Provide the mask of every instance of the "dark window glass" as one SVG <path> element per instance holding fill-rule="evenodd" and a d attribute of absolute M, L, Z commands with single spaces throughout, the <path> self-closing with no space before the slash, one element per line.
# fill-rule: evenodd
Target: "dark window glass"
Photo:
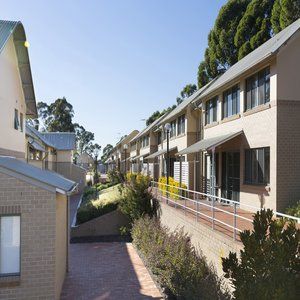
<path fill-rule="evenodd" d="M 245 184 L 265 184 L 269 183 L 270 179 L 270 147 L 260 148 L 245 150 Z"/>
<path fill-rule="evenodd" d="M 246 94 L 245 109 L 246 111 L 255 107 L 266 103 L 270 101 L 270 72 L 269 68 L 267 68 L 252 76 L 246 80 Z"/>
<path fill-rule="evenodd" d="M 240 106 L 239 104 L 240 100 L 240 91 L 238 86 L 235 86 L 231 88 L 224 92 L 223 97 L 223 118 L 229 117 L 233 115 L 237 114 L 241 111 L 239 110 Z"/>
<path fill-rule="evenodd" d="M 18 111 L 19 110 L 15 109 L 14 122 L 14 127 L 17 131 L 19 128 L 19 118 Z"/>
<path fill-rule="evenodd" d="M 171 122 L 171 124 L 170 137 L 172 137 L 176 136 L 176 121 L 175 121 Z"/>
<path fill-rule="evenodd" d="M 179 117 L 177 121 L 177 135 L 184 134 L 185 132 L 185 115 L 183 115 Z"/>
<path fill-rule="evenodd" d="M 22 133 L 23 131 L 23 126 L 24 122 L 23 113 L 20 113 L 20 129 Z"/>
<path fill-rule="evenodd" d="M 161 137 L 162 139 L 162 135 L 161 131 L 159 131 L 157 137 L 157 141 L 158 145 L 160 145 L 162 141 Z"/>
<path fill-rule="evenodd" d="M 217 97 L 214 98 L 206 102 L 206 109 L 205 114 L 206 124 L 210 124 L 217 121 Z"/>

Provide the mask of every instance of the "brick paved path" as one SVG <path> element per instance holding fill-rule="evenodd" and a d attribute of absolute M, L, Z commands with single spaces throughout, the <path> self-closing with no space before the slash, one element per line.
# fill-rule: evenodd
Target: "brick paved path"
<path fill-rule="evenodd" d="M 61 300 L 84 300 L 95 299 L 100 300 L 104 299 L 117 300 L 154 299 L 162 299 L 160 294 L 143 263 L 130 243 L 124 243 L 115 242 L 111 243 L 96 243 L 70 244 L 70 269 L 64 284 Z"/>

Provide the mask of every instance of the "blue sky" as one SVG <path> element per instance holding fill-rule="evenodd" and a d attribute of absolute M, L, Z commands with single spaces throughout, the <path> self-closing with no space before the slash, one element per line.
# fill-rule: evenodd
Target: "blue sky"
<path fill-rule="evenodd" d="M 226 0 L 108 0 L 59 0 L 44 1 L 26 0 L 13 0 L 7 1 L 1 0 L 0 19 L 23 21 L 30 46 L 30 57 L 37 101 L 51 102 L 64 95 L 73 106 L 75 111 L 75 121 L 94 133 L 96 141 L 104 147 L 108 142 L 114 144 L 121 136 L 135 129 L 142 129 L 145 125 L 144 121 L 153 111 L 162 109 L 175 103 L 182 88 L 188 83 L 197 83 L 197 68 L 207 44 L 207 35 L 213 24 L 219 10 Z"/>

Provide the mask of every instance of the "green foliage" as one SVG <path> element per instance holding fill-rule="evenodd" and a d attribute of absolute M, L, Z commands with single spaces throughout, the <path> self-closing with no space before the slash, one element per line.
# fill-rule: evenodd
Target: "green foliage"
<path fill-rule="evenodd" d="M 167 195 L 167 189 L 170 194 L 170 198 L 175 199 L 173 200 L 178 200 L 180 195 L 183 195 L 182 190 L 179 189 L 180 185 L 180 183 L 176 181 L 175 181 L 173 177 L 169 177 L 169 187 L 166 186 L 167 182 L 167 177 L 160 177 L 158 181 L 159 183 L 158 188 L 162 191 L 162 195 L 165 196 Z M 183 182 L 181 185 L 181 188 L 186 189 L 187 189 L 187 187 Z"/>
<path fill-rule="evenodd" d="M 299 200 L 296 204 L 292 205 L 286 209 L 286 214 L 300 218 L 300 202 Z"/>
<path fill-rule="evenodd" d="M 272 11 L 272 15 L 271 19 L 272 27 L 275 33 L 279 32 L 283 29 L 288 26 L 295 21 L 300 18 L 300 0 L 275 0 L 275 2 Z"/>
<path fill-rule="evenodd" d="M 109 170 L 107 174 L 107 175 L 109 182 L 114 183 L 112 184 L 117 184 L 122 182 L 123 180 L 122 174 L 116 169 L 112 169 L 114 170 Z"/>
<path fill-rule="evenodd" d="M 58 99 L 54 102 L 49 105 L 43 102 L 38 102 L 37 107 L 39 116 L 43 121 L 46 127 L 45 129 L 50 132 L 74 132 L 74 125 L 72 121 L 74 114 L 73 106 L 67 101 L 65 97 Z"/>
<path fill-rule="evenodd" d="M 228 298 L 226 294 L 223 294 L 220 287 L 221 283 L 212 269 L 208 265 L 204 257 L 197 252 L 190 242 L 190 237 L 181 230 L 171 233 L 156 220 L 146 217 L 135 221 L 132 230 L 132 234 L 133 242 L 145 258 L 148 266 L 156 277 L 158 281 L 168 294 L 171 294 L 178 299 L 224 299 Z"/>
<path fill-rule="evenodd" d="M 111 152 L 113 148 L 114 147 L 110 144 L 108 144 L 103 148 L 103 152 L 101 157 L 101 161 L 104 163 L 108 158 L 111 153 Z"/>
<path fill-rule="evenodd" d="M 77 151 L 80 155 L 81 154 L 85 152 L 90 152 L 90 148 L 94 139 L 94 135 L 92 132 L 86 131 L 84 127 L 76 123 L 75 122 L 74 126 L 76 137 Z"/>
<path fill-rule="evenodd" d="M 300 231 L 293 222 L 285 224 L 283 220 L 277 220 L 273 218 L 273 212 L 268 209 L 256 213 L 254 217 L 253 224 L 254 229 L 251 233 L 248 229 L 240 234 L 244 249 L 240 251 L 240 259 L 238 259 L 236 253 L 230 253 L 228 258 L 223 258 L 223 269 L 225 273 L 225 277 L 230 279 L 235 289 L 234 293 L 235 299 L 297 299 L 299 295 L 299 285 L 300 255 L 299 251 Z"/>
<path fill-rule="evenodd" d="M 150 182 L 150 178 L 140 174 L 131 176 L 122 187 L 121 192 L 122 196 L 120 200 L 119 209 L 126 215 L 127 215 L 131 222 L 145 215 L 149 215 L 151 217 L 157 216 L 158 208 L 158 203 L 152 196 L 148 189 Z"/>
<path fill-rule="evenodd" d="M 271 36 L 271 16 L 274 0 L 252 0 L 248 6 L 237 27 L 237 30 L 234 39 L 234 43 L 238 50 L 238 59 L 241 59 L 255 49 L 268 40 Z"/>
<path fill-rule="evenodd" d="M 120 200 L 120 194 L 118 190 L 118 186 L 114 186 L 110 183 L 106 184 L 98 184 L 91 187 L 86 187 L 83 194 L 83 200 L 81 205 L 77 212 L 77 223 L 80 224 L 88 221 L 115 210 L 118 208 L 119 198 Z"/>

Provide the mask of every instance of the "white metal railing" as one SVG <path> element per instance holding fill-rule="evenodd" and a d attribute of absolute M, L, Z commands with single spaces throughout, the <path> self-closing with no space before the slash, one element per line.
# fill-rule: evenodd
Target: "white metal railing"
<path fill-rule="evenodd" d="M 261 209 L 261 208 L 242 203 L 217 196 L 180 187 L 174 187 L 181 192 L 177 194 L 170 191 L 174 186 L 153 181 L 151 183 L 155 195 L 158 200 L 164 200 L 167 205 L 172 204 L 175 208 L 179 208 L 183 209 L 185 214 L 189 212 L 195 215 L 197 223 L 201 216 L 211 221 L 212 230 L 215 230 L 216 224 L 221 224 L 232 230 L 234 240 L 237 240 L 237 233 L 247 229 L 243 226 L 238 224 L 238 220 L 249 222 L 249 228 L 251 225 L 253 220 L 251 214 L 251 218 L 239 214 L 250 214 Z M 290 220 L 293 220 L 300 224 L 300 218 L 299 218 L 274 211 L 276 212 L 273 212 L 276 217 L 286 218 Z M 216 216 L 216 212 L 220 212 L 232 216 L 231 223 L 225 218 L 222 220 Z M 223 209 L 224 205 L 228 207 L 232 207 L 232 211 Z M 208 208 L 209 214 L 204 211 L 200 207 Z M 165 187 L 165 189 L 161 189 L 161 185 Z M 245 210 L 240 208 L 245 206 Z"/>

